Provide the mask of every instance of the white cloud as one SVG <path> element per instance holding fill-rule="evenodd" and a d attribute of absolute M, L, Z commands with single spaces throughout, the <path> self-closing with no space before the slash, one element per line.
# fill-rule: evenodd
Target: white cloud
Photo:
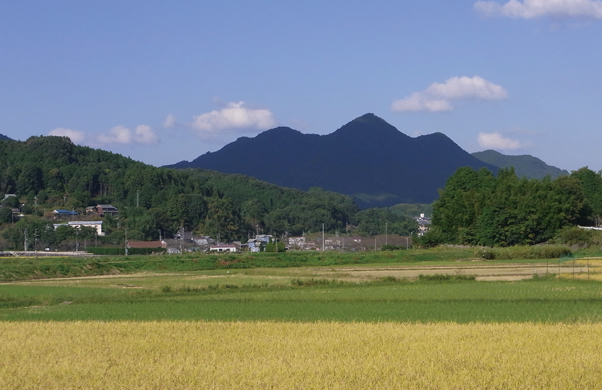
<path fill-rule="evenodd" d="M 158 143 L 158 137 L 149 125 L 140 125 L 133 131 L 123 126 L 117 126 L 113 128 L 106 134 L 102 134 L 98 136 L 98 141 L 103 144 L 154 144 Z"/>
<path fill-rule="evenodd" d="M 212 136 L 219 131 L 245 130 L 258 129 L 267 129 L 277 126 L 272 112 L 267 109 L 254 109 L 246 107 L 244 101 L 228 103 L 226 107 L 196 116 L 191 124 L 192 128 L 198 131 L 199 136 L 203 137 L 208 136 Z"/>
<path fill-rule="evenodd" d="M 74 130 L 60 127 L 62 128 L 58 128 L 51 130 L 48 134 L 48 135 L 55 136 L 62 136 L 69 137 L 73 143 L 82 143 L 86 138 L 86 134 L 82 131 Z"/>
<path fill-rule="evenodd" d="M 427 111 L 431 112 L 452 111 L 453 109 L 452 101 L 463 99 L 496 100 L 504 99 L 508 97 L 507 91 L 502 87 L 477 76 L 471 77 L 464 76 L 450 78 L 444 83 L 434 83 L 423 91 L 416 92 L 405 98 L 393 102 L 392 107 L 393 111 Z"/>
<path fill-rule="evenodd" d="M 590 0 L 526 0 L 522 1 L 516 0 L 511 0 L 502 5 L 494 1 L 477 1 L 474 5 L 475 10 L 486 16 L 505 16 L 515 18 L 529 19 L 548 16 L 554 17 L 569 18 L 602 19 L 602 1 Z"/>
<path fill-rule="evenodd" d="M 176 117 L 172 114 L 168 114 L 163 124 L 163 127 L 166 128 L 171 128 L 175 127 L 176 123 Z"/>
<path fill-rule="evenodd" d="M 523 148 L 527 146 L 519 141 L 504 137 L 502 134 L 495 132 L 493 133 L 479 133 L 478 136 L 477 141 L 480 146 L 488 149 L 509 150 L 514 150 Z"/>
<path fill-rule="evenodd" d="M 434 99 L 430 97 L 424 92 L 416 92 L 408 97 L 393 102 L 392 106 L 392 110 L 401 112 L 408 111 L 428 111 L 433 112 L 448 111 L 452 111 L 453 107 L 449 101 L 441 99 Z"/>
<path fill-rule="evenodd" d="M 158 137 L 154 132 L 150 126 L 146 125 L 140 125 L 136 127 L 134 135 L 134 139 L 136 143 L 147 144 L 155 144 L 159 141 Z"/>

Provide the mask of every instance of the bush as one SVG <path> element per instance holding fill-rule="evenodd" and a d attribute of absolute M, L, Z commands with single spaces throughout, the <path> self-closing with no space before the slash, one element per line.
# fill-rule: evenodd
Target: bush
<path fill-rule="evenodd" d="M 419 281 L 434 282 L 455 282 L 472 281 L 476 281 L 476 275 L 471 275 L 453 274 L 455 275 L 439 274 L 427 275 L 419 274 Z"/>
<path fill-rule="evenodd" d="M 561 230 L 555 237 L 555 241 L 560 244 L 571 245 L 569 246 L 576 245 L 586 247 L 594 245 L 602 245 L 602 231 L 588 230 L 574 226 L 572 227 L 567 227 Z"/>
<path fill-rule="evenodd" d="M 490 249 L 492 248 L 477 248 L 475 251 L 475 257 L 484 258 L 482 259 L 489 260 L 493 260 L 495 257 L 494 252 Z"/>
<path fill-rule="evenodd" d="M 433 228 L 422 236 L 417 237 L 414 241 L 414 245 L 420 248 L 426 249 L 435 247 L 441 245 L 447 241 L 446 235 L 436 228 Z"/>
<path fill-rule="evenodd" d="M 122 247 L 118 248 L 114 247 L 88 247 L 86 251 L 95 255 L 110 255 L 115 256 L 124 255 L 126 250 Z"/>
<path fill-rule="evenodd" d="M 551 259 L 569 256 L 572 256 L 572 252 L 570 248 L 566 246 L 552 245 L 544 245 L 540 246 L 520 246 L 500 248 L 480 248 L 475 251 L 475 255 L 484 259 L 491 260 L 495 259 L 500 260 L 529 259 Z"/>

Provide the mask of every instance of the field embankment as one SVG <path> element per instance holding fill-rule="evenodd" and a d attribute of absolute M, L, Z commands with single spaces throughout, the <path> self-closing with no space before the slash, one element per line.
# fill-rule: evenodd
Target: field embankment
<path fill-rule="evenodd" d="M 429 249 L 346 253 L 336 252 L 295 252 L 273 253 L 215 254 L 158 255 L 140 256 L 65 257 L 59 258 L 9 257 L 0 258 L 0 281 L 9 281 L 33 279 L 125 274 L 147 271 L 154 272 L 178 272 L 226 269 L 224 270 L 264 268 L 315 267 L 333 267 L 349 265 L 378 264 L 403 264 L 414 265 L 424 263 L 432 265 L 462 262 L 487 261 L 483 256 L 496 256 L 496 263 L 512 262 L 519 259 L 521 263 L 537 262 L 547 258 L 555 259 L 572 254 L 568 247 L 549 246 L 543 249 L 535 247 L 520 247 L 484 252 L 480 249 L 454 247 Z"/>

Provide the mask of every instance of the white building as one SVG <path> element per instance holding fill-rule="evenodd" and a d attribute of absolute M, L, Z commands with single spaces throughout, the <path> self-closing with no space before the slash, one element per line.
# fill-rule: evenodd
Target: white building
<path fill-rule="evenodd" d="M 106 234 L 102 230 L 103 221 L 73 221 L 68 223 L 60 224 L 54 224 L 55 231 L 59 226 L 68 226 L 77 229 L 81 229 L 82 227 L 86 227 L 95 229 L 98 236 L 103 236 Z"/>
<path fill-rule="evenodd" d="M 210 245 L 209 247 L 209 251 L 212 252 L 237 252 L 237 247 L 234 245 Z"/>

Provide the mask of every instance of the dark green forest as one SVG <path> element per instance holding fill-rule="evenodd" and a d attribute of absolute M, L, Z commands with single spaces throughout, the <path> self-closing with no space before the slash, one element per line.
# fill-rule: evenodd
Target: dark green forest
<path fill-rule="evenodd" d="M 79 231 L 65 227 L 54 231 L 51 210 L 64 209 L 78 212 L 78 219 L 101 219 L 96 216 L 85 216 L 85 207 L 100 204 L 111 204 L 119 209 L 118 217 L 104 216 L 103 228 L 109 234 L 101 239 L 101 244 L 116 245 L 123 243 L 126 233 L 129 240 L 155 240 L 161 237 L 171 237 L 181 228 L 198 234 L 215 237 L 219 234 L 224 241 L 243 240 L 257 233 L 268 233 L 278 235 L 299 235 L 304 232 L 320 232 L 323 223 L 328 232 L 342 232 L 353 227 L 357 234 L 382 234 L 387 222 L 391 233 L 408 234 L 417 230 L 415 222 L 406 216 L 383 209 L 359 211 L 351 197 L 315 188 L 305 191 L 279 187 L 247 176 L 223 174 L 213 171 L 198 169 L 177 170 L 153 167 L 110 152 L 75 145 L 66 137 L 30 137 L 27 141 L 0 141 L 0 200 L 7 194 L 17 195 L 4 200 L 0 215 L 3 245 L 12 248 L 23 248 L 26 228 L 31 240 L 34 235 L 40 246 L 59 246 L 64 240 L 93 237 L 93 232 Z M 25 217 L 15 219 L 11 212 L 16 207 Z"/>
<path fill-rule="evenodd" d="M 448 180 L 433 208 L 432 230 L 421 239 L 422 245 L 429 246 L 445 243 L 470 245 L 493 246 L 531 245 L 547 242 L 557 236 L 560 231 L 578 225 L 592 226 L 597 224 L 602 213 L 602 175 L 583 167 L 567 176 L 562 176 L 553 180 L 548 177 L 541 180 L 518 178 L 513 168 L 501 169 L 496 177 L 486 169 L 476 171 L 469 168 L 461 168 Z"/>

